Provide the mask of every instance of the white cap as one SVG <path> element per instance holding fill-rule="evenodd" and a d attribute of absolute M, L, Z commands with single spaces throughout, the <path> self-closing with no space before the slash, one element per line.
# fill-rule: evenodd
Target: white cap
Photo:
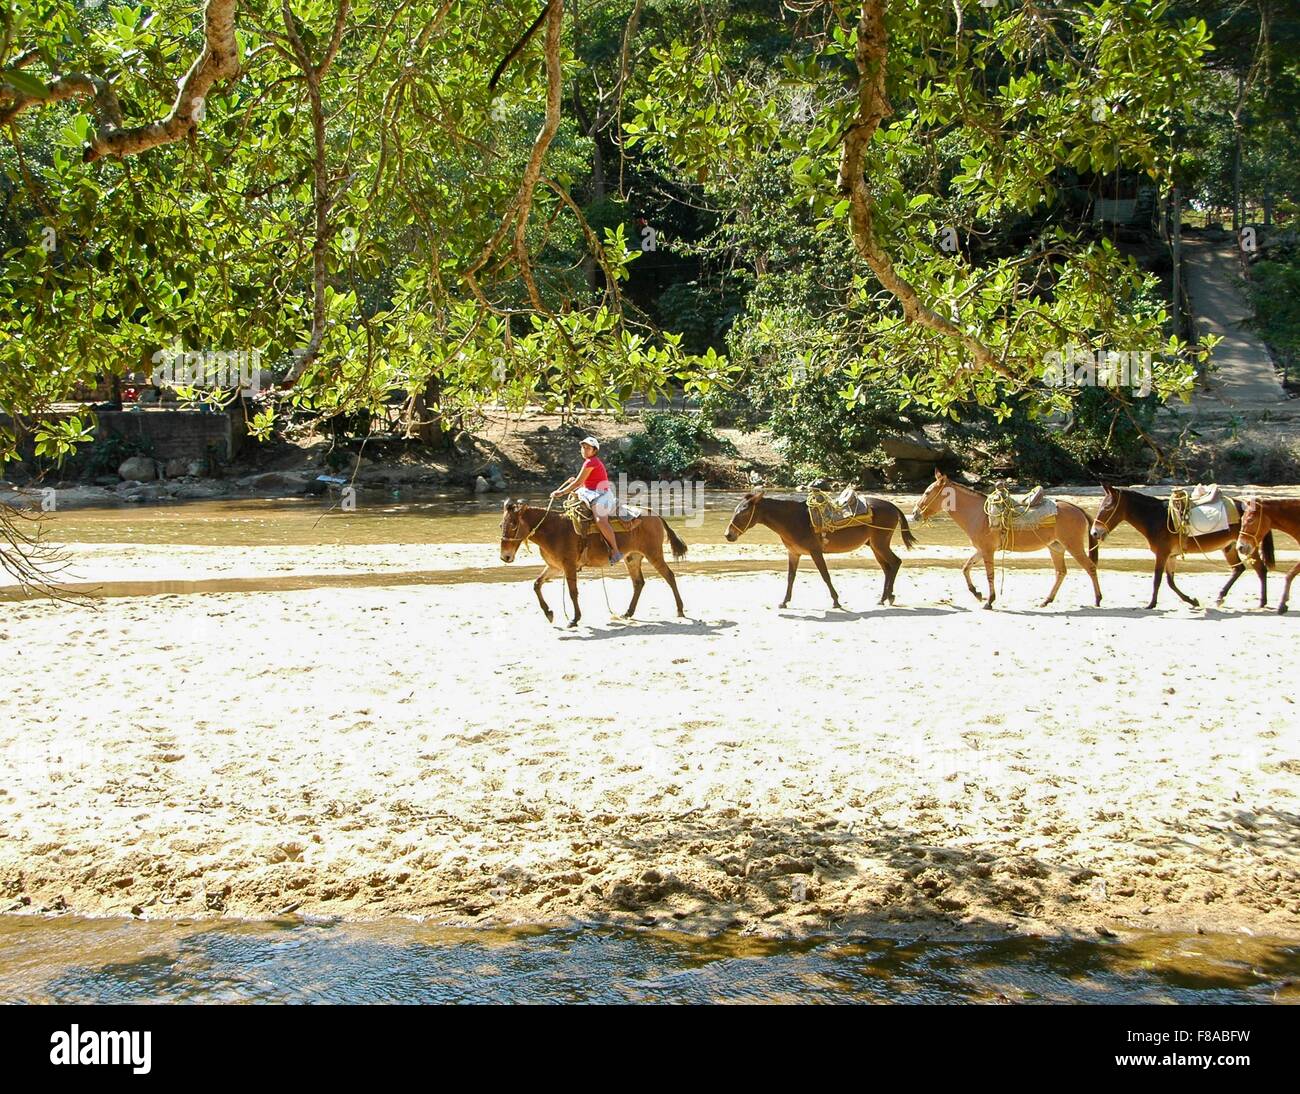
<path fill-rule="evenodd" d="M 593 436 L 588 435 L 579 443 L 582 445 L 587 445 L 597 450 L 600 448 L 600 442 Z"/>

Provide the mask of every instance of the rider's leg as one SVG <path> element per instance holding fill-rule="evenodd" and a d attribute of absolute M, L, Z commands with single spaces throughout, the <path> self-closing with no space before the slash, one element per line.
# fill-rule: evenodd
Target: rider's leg
<path fill-rule="evenodd" d="M 618 545 L 608 516 L 593 513 L 598 527 L 603 537 L 609 546 L 612 553 L 618 553 Z"/>

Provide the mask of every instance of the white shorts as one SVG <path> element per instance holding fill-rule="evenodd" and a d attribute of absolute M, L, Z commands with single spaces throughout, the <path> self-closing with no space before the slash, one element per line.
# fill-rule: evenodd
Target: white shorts
<path fill-rule="evenodd" d="M 611 490 L 597 490 L 586 487 L 579 487 L 575 493 L 590 505 L 594 515 L 608 517 L 613 515 L 617 510 L 617 499 Z"/>

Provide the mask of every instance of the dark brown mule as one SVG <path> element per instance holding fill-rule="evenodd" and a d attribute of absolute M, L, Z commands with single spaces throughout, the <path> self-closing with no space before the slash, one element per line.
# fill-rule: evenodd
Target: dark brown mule
<path fill-rule="evenodd" d="M 1146 609 L 1155 609 L 1162 575 L 1170 588 L 1186 603 L 1199 608 L 1200 602 L 1177 588 L 1173 576 L 1177 559 L 1192 549 L 1202 553 L 1221 550 L 1232 569 L 1232 574 L 1218 595 L 1217 603 L 1221 603 L 1245 568 L 1236 545 L 1240 524 L 1232 525 L 1224 531 L 1199 536 L 1181 535 L 1172 529 L 1167 501 L 1129 489 L 1104 486 L 1105 496 L 1092 527 L 1093 536 L 1100 541 L 1123 521 L 1130 522 L 1146 540 L 1156 559 L 1152 595 Z M 1252 557 L 1252 566 L 1260 580 L 1260 607 L 1267 605 L 1267 568 L 1274 560 L 1272 534 L 1263 537 L 1260 553 Z"/>
<path fill-rule="evenodd" d="M 1258 553 L 1263 543 L 1266 560 L 1272 565 L 1274 561 L 1270 535 L 1275 527 L 1300 542 L 1300 499 L 1252 499 L 1245 500 L 1236 547 L 1239 557 Z M 1287 612 L 1291 584 L 1300 571 L 1299 562 L 1286 575 L 1282 598 L 1277 610 L 1280 615 Z"/>
<path fill-rule="evenodd" d="M 548 579 L 564 574 L 573 604 L 573 618 L 569 625 L 576 626 L 581 616 L 578 599 L 577 572 L 586 566 L 605 567 L 609 565 L 609 548 L 598 531 L 582 537 L 575 532 L 571 521 L 558 512 L 525 504 L 521 501 L 509 500 L 504 503 L 500 555 L 503 562 L 512 563 L 521 542 L 535 543 L 546 566 L 533 585 L 538 601 L 548 620 L 553 622 L 553 613 L 544 599 L 542 587 Z M 645 583 L 641 566 L 644 557 L 666 581 L 673 592 L 679 617 L 684 616 L 684 610 L 673 572 L 664 559 L 662 547 L 666 535 L 675 561 L 685 557 L 687 546 L 658 514 L 643 515 L 630 531 L 616 533 L 616 539 L 634 587 L 632 598 L 623 618 L 632 618 Z"/>
<path fill-rule="evenodd" d="M 765 525 L 782 539 L 788 555 L 787 587 L 785 597 L 779 606 L 788 607 L 799 562 L 803 555 L 811 556 L 832 597 L 833 607 L 841 607 L 824 558 L 825 553 L 847 553 L 867 544 L 884 572 L 884 587 L 879 603 L 893 603 L 895 579 L 902 560 L 890 547 L 894 532 L 900 529 L 904 544 L 910 549 L 916 541 L 901 510 L 886 499 L 865 497 L 872 510 L 871 524 L 850 525 L 831 533 L 824 544 L 813 528 L 805 500 L 766 499 L 761 489 L 746 494 L 736 509 L 727 528 L 725 539 L 734 542 L 756 524 Z"/>

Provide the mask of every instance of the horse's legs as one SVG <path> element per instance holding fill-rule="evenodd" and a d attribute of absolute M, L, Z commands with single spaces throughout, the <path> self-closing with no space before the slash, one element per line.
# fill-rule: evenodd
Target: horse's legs
<path fill-rule="evenodd" d="M 996 597 L 995 588 L 995 561 L 993 552 L 983 554 L 984 565 L 989 592 L 988 598 L 983 605 L 985 609 L 992 609 Z"/>
<path fill-rule="evenodd" d="M 632 619 L 645 583 L 642 571 L 642 559 L 629 553 L 625 558 L 625 564 L 633 583 L 633 593 L 631 601 L 623 617 Z"/>
<path fill-rule="evenodd" d="M 841 607 L 837 593 L 832 583 L 823 553 L 818 549 L 814 549 L 810 554 L 831 595 L 834 609 Z"/>
<path fill-rule="evenodd" d="M 1166 583 L 1170 589 L 1174 591 L 1184 602 L 1196 608 L 1201 608 L 1200 602 L 1195 598 L 1183 593 L 1176 585 L 1174 581 L 1175 560 L 1172 557 L 1167 561 L 1165 575 Z"/>
<path fill-rule="evenodd" d="M 1282 603 L 1278 605 L 1278 616 L 1284 616 L 1287 612 L 1287 600 L 1291 600 L 1291 582 L 1296 580 L 1296 573 L 1300 573 L 1300 562 L 1291 567 L 1291 572 L 1287 574 L 1287 578 L 1282 587 Z"/>
<path fill-rule="evenodd" d="M 977 549 L 970 557 L 963 567 L 962 573 L 971 594 L 978 600 L 982 601 L 982 597 L 976 588 L 971 578 L 971 572 L 974 565 L 982 556 L 982 552 Z"/>
<path fill-rule="evenodd" d="M 543 591 L 543 584 L 560 572 L 547 564 L 534 583 L 534 590 L 541 608 L 549 622 L 553 622 L 553 613 L 544 598 Z"/>
<path fill-rule="evenodd" d="M 569 625 L 571 627 L 577 626 L 581 616 L 578 597 L 577 569 L 573 566 L 566 567 L 565 576 L 569 592 L 573 605 L 573 617 Z"/>
<path fill-rule="evenodd" d="M 1088 573 L 1093 585 L 1095 597 L 1095 606 L 1100 606 L 1102 602 L 1102 597 L 1096 565 L 1088 555 L 1086 541 L 1083 548 L 1065 540 L 1064 545 L 1069 553 L 1082 568 Z"/>
<path fill-rule="evenodd" d="M 1146 607 L 1148 611 L 1154 609 L 1156 606 L 1162 578 L 1165 572 L 1165 568 L 1168 556 L 1163 554 L 1157 553 L 1156 558 L 1151 599 Z"/>
<path fill-rule="evenodd" d="M 788 551 L 787 586 L 785 596 L 779 607 L 783 609 L 787 607 L 791 598 L 793 585 L 797 569 L 799 565 L 800 557 L 796 552 Z"/>
<path fill-rule="evenodd" d="M 1045 607 L 1052 603 L 1067 573 L 1064 550 L 1059 542 L 1048 545 L 1055 571 L 1055 581 L 1049 594 L 1040 606 Z"/>
<path fill-rule="evenodd" d="M 875 535 L 868 541 L 872 552 L 884 573 L 884 585 L 879 604 L 893 603 L 894 599 L 893 589 L 896 576 L 901 565 L 901 558 L 893 552 L 887 539 L 882 543 L 878 543 Z"/>
<path fill-rule="evenodd" d="M 1234 545 L 1230 544 L 1223 551 L 1225 558 L 1232 568 L 1230 577 L 1219 593 L 1216 602 L 1216 606 L 1222 605 L 1228 593 L 1245 569 L 1245 565 L 1241 560 Z"/>
<path fill-rule="evenodd" d="M 684 607 L 677 585 L 674 573 L 663 557 L 661 551 L 648 556 L 654 568 L 668 584 L 674 596 L 677 610 L 677 616 L 680 618 L 685 616 Z"/>
<path fill-rule="evenodd" d="M 1268 568 L 1261 558 L 1256 557 L 1253 563 L 1254 569 L 1260 580 L 1260 600 L 1259 607 L 1263 608 L 1267 607 L 1267 580 Z"/>

